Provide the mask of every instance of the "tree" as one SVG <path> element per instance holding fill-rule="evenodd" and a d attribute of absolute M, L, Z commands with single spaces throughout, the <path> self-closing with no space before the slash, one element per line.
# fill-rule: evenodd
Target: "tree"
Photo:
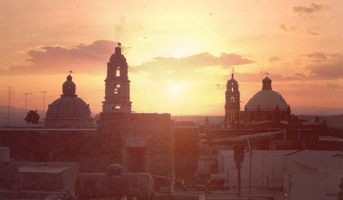
<path fill-rule="evenodd" d="M 27 123 L 38 124 L 39 122 L 40 117 L 38 113 L 37 114 L 37 110 L 29 110 L 25 118 L 24 119 Z"/>

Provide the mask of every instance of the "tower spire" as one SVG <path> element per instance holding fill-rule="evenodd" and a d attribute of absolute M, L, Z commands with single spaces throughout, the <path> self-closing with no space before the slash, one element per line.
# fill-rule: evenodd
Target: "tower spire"
<path fill-rule="evenodd" d="M 231 75 L 231 79 L 227 81 L 225 96 L 225 120 L 225 127 L 228 128 L 228 127 L 235 128 L 239 128 L 239 122 L 240 102 L 240 95 L 238 82 L 234 79 L 234 68 L 233 66 Z"/>
<path fill-rule="evenodd" d="M 107 76 L 105 82 L 105 100 L 103 103 L 103 112 L 106 113 L 120 112 L 129 113 L 131 112 L 130 91 L 130 82 L 128 78 L 128 65 L 125 58 L 122 54 L 121 49 L 122 44 L 119 41 L 118 44 L 115 48 L 115 53 L 111 56 L 109 61 L 107 64 Z"/>
<path fill-rule="evenodd" d="M 234 65 L 232 68 L 231 79 L 234 79 Z"/>

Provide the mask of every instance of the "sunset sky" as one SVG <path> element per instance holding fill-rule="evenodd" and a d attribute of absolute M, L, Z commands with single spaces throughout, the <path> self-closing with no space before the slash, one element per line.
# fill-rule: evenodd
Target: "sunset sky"
<path fill-rule="evenodd" d="M 73 79 L 77 86 L 77 95 L 90 104 L 93 113 L 100 113 L 104 94 L 104 82 L 106 70 L 106 64 L 118 41 L 122 43 L 129 66 L 129 78 L 131 82 L 131 99 L 134 112 L 167 112 L 175 115 L 184 114 L 224 115 L 225 84 L 234 66 L 235 76 L 240 85 L 242 110 L 251 96 L 261 89 L 261 80 L 268 73 L 273 82 L 273 89 L 281 93 L 295 113 L 304 113 L 310 110 L 315 114 L 329 114 L 333 108 L 343 108 L 343 0 L 317 1 L 293 0 L 276 1 L 272 0 L 209 0 L 205 1 L 195 0 L 136 0 L 97 1 L 91 0 L 76 1 L 58 0 L 0 0 L 0 105 L 8 105 L 8 86 L 12 87 L 12 105 L 16 107 L 24 107 L 24 93 L 28 91 L 28 108 L 43 109 L 43 95 L 40 91 L 47 90 L 46 103 L 50 103 L 61 95 L 61 86 L 68 74 L 69 69 L 73 71 Z"/>

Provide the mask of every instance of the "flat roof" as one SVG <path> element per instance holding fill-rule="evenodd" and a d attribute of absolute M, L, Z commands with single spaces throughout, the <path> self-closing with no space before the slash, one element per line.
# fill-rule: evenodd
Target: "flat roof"
<path fill-rule="evenodd" d="M 18 171 L 20 172 L 31 173 L 60 173 L 69 168 L 74 167 L 78 165 L 77 163 L 67 162 L 32 162 L 18 161 L 14 161 L 14 164 L 18 167 Z"/>
<path fill-rule="evenodd" d="M 93 128 L 0 128 L 0 131 L 58 131 L 62 132 L 69 131 L 75 132 L 82 131 L 86 131 L 93 132 L 91 131 L 96 131 L 99 129 Z"/>
<path fill-rule="evenodd" d="M 28 173 L 33 172 L 38 173 L 36 172 L 47 173 L 60 173 L 69 168 L 68 166 L 19 166 L 18 169 L 19 172 L 23 172 Z"/>

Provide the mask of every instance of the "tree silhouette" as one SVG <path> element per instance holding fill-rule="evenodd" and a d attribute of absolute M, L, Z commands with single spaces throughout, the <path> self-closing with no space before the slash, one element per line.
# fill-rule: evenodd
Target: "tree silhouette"
<path fill-rule="evenodd" d="M 29 110 L 27 113 L 26 117 L 24 119 L 27 123 L 38 124 L 39 122 L 40 117 L 38 113 L 37 114 L 37 110 Z"/>

